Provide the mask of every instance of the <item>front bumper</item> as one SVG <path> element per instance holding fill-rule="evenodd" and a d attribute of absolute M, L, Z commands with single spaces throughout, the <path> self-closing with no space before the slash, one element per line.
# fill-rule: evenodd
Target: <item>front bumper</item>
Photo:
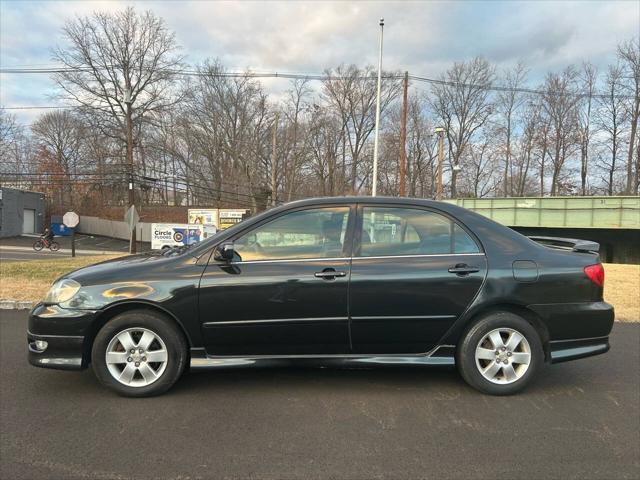
<path fill-rule="evenodd" d="M 89 353 L 86 347 L 85 340 L 98 312 L 92 311 L 65 309 L 55 305 L 47 305 L 39 304 L 34 307 L 29 316 L 27 336 L 28 358 L 30 364 L 38 367 L 71 370 L 79 370 L 87 367 Z M 46 348 L 42 348 L 42 342 L 46 342 Z"/>

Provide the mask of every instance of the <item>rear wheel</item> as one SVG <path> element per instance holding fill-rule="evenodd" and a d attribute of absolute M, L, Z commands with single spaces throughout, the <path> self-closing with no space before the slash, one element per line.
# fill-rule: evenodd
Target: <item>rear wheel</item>
<path fill-rule="evenodd" d="M 94 371 L 101 383 L 124 396 L 140 397 L 157 395 L 166 391 L 177 381 L 185 368 L 187 357 L 187 345 L 182 333 L 170 320 L 150 311 L 138 310 L 120 314 L 113 318 L 98 332 L 92 348 L 92 362 Z"/>
<path fill-rule="evenodd" d="M 58 243 L 54 241 L 51 241 L 49 247 L 50 251 L 54 252 L 59 250 L 60 247 Z"/>
<path fill-rule="evenodd" d="M 521 317 L 508 312 L 499 312 L 483 317 L 467 331 L 458 349 L 456 362 L 461 375 L 470 385 L 484 393 L 495 395 L 507 395 L 519 392 L 529 384 L 544 361 L 544 354 L 540 338 L 534 327 Z"/>

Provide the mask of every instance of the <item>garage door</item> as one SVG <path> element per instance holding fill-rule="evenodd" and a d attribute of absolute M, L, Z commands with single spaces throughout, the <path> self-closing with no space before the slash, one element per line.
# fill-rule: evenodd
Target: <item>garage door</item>
<path fill-rule="evenodd" d="M 35 233 L 35 209 L 23 209 L 23 223 L 22 234 L 31 234 Z"/>

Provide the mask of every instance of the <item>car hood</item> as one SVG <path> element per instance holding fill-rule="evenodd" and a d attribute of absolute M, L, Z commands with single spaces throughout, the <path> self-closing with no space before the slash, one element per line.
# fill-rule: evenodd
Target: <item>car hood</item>
<path fill-rule="evenodd" d="M 71 278 L 83 284 L 94 282 L 86 282 L 89 280 L 110 280 L 116 277 L 123 279 L 127 278 L 133 271 L 137 271 L 141 269 L 153 268 L 156 264 L 163 263 L 173 259 L 154 253 L 141 253 L 143 254 L 127 255 L 107 260 L 75 270 L 64 275 L 63 278 Z"/>

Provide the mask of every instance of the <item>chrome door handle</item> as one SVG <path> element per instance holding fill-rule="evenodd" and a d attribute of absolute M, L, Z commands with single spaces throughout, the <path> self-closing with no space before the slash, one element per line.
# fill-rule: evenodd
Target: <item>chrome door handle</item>
<path fill-rule="evenodd" d="M 479 267 L 471 266 L 464 264 L 456 264 L 456 265 L 448 269 L 448 272 L 461 276 L 467 275 L 471 273 L 476 273 L 480 271 Z"/>
<path fill-rule="evenodd" d="M 344 277 L 346 276 L 346 272 L 331 270 L 322 270 L 324 271 L 314 273 L 316 274 L 313 275 L 318 278 L 329 279 L 331 279 L 337 277 Z"/>

